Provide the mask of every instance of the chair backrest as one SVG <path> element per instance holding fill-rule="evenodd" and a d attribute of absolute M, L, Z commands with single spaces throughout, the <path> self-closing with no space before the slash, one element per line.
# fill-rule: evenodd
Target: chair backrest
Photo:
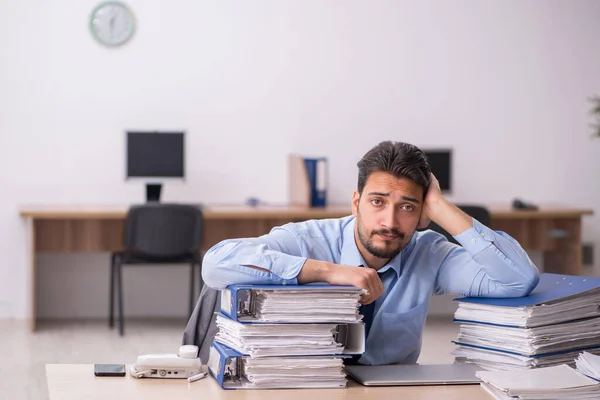
<path fill-rule="evenodd" d="M 474 218 L 484 225 L 489 227 L 491 220 L 490 214 L 487 208 L 481 206 L 471 205 L 457 205 L 456 206 L 468 215 Z M 451 235 L 438 225 L 433 222 L 431 222 L 428 228 L 434 231 L 443 234 L 450 242 L 461 245 Z"/>
<path fill-rule="evenodd" d="M 202 242 L 203 222 L 202 213 L 199 207 L 194 205 L 178 204 L 150 203 L 148 204 L 132 206 L 129 210 L 125 221 L 124 244 L 126 253 L 135 257 L 152 258 L 157 260 L 191 256 L 199 251 Z"/>

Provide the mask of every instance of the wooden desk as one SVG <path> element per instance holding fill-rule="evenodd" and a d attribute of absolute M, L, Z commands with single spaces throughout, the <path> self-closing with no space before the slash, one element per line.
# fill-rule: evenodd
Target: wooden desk
<path fill-rule="evenodd" d="M 417 387 L 366 387 L 356 384 L 349 378 L 349 387 L 342 389 L 232 390 L 222 390 L 211 376 L 190 384 L 187 380 L 171 379 L 136 379 L 129 376 L 123 377 L 94 377 L 92 364 L 46 364 L 46 374 L 50 400 L 85 400 L 106 399 L 147 400 L 157 399 L 198 400 L 204 399 L 217 400 L 239 399 L 278 400 L 283 398 L 290 400 L 299 400 L 309 398 L 313 400 L 355 400 L 378 399 L 426 400 L 492 400 L 491 396 L 478 385 L 437 386 Z"/>
<path fill-rule="evenodd" d="M 25 206 L 20 208 L 20 214 L 27 222 L 30 259 L 30 313 L 31 329 L 35 331 L 36 317 L 36 252 L 110 252 L 120 250 L 123 242 L 123 225 L 128 207 L 124 206 Z M 525 249 L 544 252 L 544 271 L 576 275 L 582 274 L 581 216 L 594 214 L 591 210 L 544 206 L 538 211 L 515 211 L 506 206 L 489 206 L 492 228 L 506 232 L 518 240 Z M 313 209 L 301 207 L 283 207 L 209 206 L 203 210 L 205 222 L 203 248 L 207 249 L 220 241 L 228 238 L 253 237 L 267 233 L 273 227 L 289 222 L 296 222 L 309 219 L 338 218 L 352 214 L 349 207 L 331 207 L 323 209 Z"/>

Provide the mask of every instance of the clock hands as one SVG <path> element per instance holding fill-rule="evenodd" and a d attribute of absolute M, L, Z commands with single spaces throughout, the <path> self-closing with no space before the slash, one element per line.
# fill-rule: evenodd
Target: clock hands
<path fill-rule="evenodd" d="M 133 20 L 133 16 L 127 7 L 120 3 L 113 1 L 105 1 L 93 11 L 90 20 L 90 25 L 96 39 L 102 44 L 109 46 L 117 46 L 121 45 L 131 38 L 135 25 Z"/>
<path fill-rule="evenodd" d="M 114 27 L 115 21 L 115 17 L 114 14 L 111 18 L 109 23 L 110 27 L 110 33 L 111 39 L 113 38 L 114 34 Z"/>

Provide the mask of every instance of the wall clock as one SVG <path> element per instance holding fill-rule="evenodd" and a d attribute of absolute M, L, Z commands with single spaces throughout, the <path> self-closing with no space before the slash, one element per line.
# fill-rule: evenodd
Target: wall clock
<path fill-rule="evenodd" d="M 127 6 L 120 2 L 112 1 L 108 1 L 100 4 L 93 10 L 90 16 L 90 29 L 95 39 L 100 43 L 106 46 L 114 47 L 122 45 L 132 38 L 135 30 L 135 20 L 133 14 Z"/>

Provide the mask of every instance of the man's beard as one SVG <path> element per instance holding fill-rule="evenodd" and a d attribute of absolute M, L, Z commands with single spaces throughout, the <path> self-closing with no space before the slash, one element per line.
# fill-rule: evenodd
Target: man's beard
<path fill-rule="evenodd" d="M 357 231 L 360 242 L 369 253 L 376 257 L 384 259 L 392 259 L 402 251 L 404 242 L 405 235 L 394 228 L 390 229 L 385 229 L 373 230 L 368 237 L 361 224 L 360 213 L 357 214 Z M 389 246 L 381 247 L 376 246 L 372 239 L 377 234 L 395 235 L 398 238 L 402 239 L 398 244 Z"/>

